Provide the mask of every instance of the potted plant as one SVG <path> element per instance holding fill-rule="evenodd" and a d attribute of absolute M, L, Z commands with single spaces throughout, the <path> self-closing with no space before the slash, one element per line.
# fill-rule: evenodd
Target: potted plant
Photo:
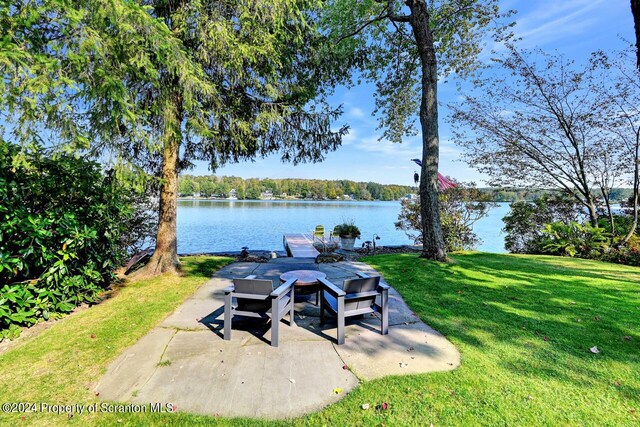
<path fill-rule="evenodd" d="M 334 232 L 338 234 L 341 241 L 341 245 L 342 249 L 347 250 L 353 250 L 356 239 L 360 238 L 361 233 L 358 227 L 353 223 L 345 223 L 337 225 L 334 229 Z"/>

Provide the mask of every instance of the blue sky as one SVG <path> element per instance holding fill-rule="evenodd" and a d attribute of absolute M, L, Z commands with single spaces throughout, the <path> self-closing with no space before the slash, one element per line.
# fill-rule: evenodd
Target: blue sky
<path fill-rule="evenodd" d="M 350 127 L 350 134 L 344 138 L 342 147 L 326 156 L 326 160 L 321 163 L 297 165 L 282 164 L 277 155 L 251 162 L 228 165 L 216 171 L 216 175 L 233 175 L 245 178 L 267 178 L 349 179 L 357 181 L 371 181 L 388 184 L 413 185 L 413 174 L 417 169 L 410 159 L 421 157 L 421 146 L 418 137 L 407 138 L 401 145 L 378 140 L 381 133 L 377 128 L 377 119 L 371 116 L 373 109 L 373 85 L 363 85 L 350 89 L 338 88 L 331 100 L 334 105 L 342 104 L 344 109 L 343 117 L 337 121 L 338 126 L 346 122 Z M 517 45 L 524 48 L 541 48 L 547 51 L 559 52 L 579 62 L 585 61 L 594 50 L 619 50 L 626 46 L 625 40 L 633 41 L 633 21 L 628 0 L 540 0 L 526 1 L 506 0 L 500 2 L 503 9 L 515 9 L 519 11 L 514 18 L 517 24 L 514 30 L 516 36 L 523 39 Z M 456 100 L 458 95 L 454 81 L 439 86 L 440 114 L 440 172 L 464 181 L 474 180 L 482 186 L 484 177 L 460 160 L 460 149 L 450 141 L 451 135 L 447 120 L 448 113 L 446 104 Z M 211 174 L 205 162 L 200 162 L 189 173 L 199 175 Z"/>

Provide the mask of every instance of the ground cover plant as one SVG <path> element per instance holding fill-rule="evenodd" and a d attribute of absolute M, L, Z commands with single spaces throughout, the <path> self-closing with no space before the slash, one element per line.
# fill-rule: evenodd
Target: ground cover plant
<path fill-rule="evenodd" d="M 59 153 L 55 155 L 37 145 L 27 148 L 0 140 L 0 340 L 17 336 L 22 326 L 30 326 L 40 320 L 58 317 L 73 310 L 77 305 L 94 302 L 102 291 L 115 279 L 114 271 L 126 256 L 128 245 L 145 236 L 138 234 L 145 223 L 152 224 L 142 206 L 135 204 L 143 197 L 116 179 L 113 171 L 104 171 L 101 165 L 84 157 Z"/>
<path fill-rule="evenodd" d="M 226 419 L 180 413 L 170 414 L 107 414 L 74 416 L 70 422 L 85 425 L 427 425 L 556 425 L 631 426 L 640 423 L 640 320 L 640 269 L 588 260 L 545 256 L 466 253 L 453 255 L 451 263 L 443 264 L 418 258 L 418 254 L 392 254 L 366 258 L 403 296 L 409 305 L 423 320 L 446 335 L 461 351 L 462 367 L 450 372 L 385 378 L 364 383 L 338 403 L 307 417 L 286 421 Z M 167 275 L 130 284 L 108 301 L 69 318 L 0 357 L 0 401 L 41 401 L 55 403 L 90 403 L 98 401 L 91 389 L 110 361 L 159 322 L 227 260 L 201 257 L 184 259 L 184 277 Z M 66 415 L 26 414 L 28 424 L 53 425 L 70 424 Z M 0 414 L 0 424 L 18 424 L 24 414 Z"/>
<path fill-rule="evenodd" d="M 579 205 L 576 200 L 562 194 L 547 194 L 530 201 L 513 202 L 510 206 L 510 211 L 504 218 L 505 248 L 512 253 L 524 253 L 567 256 L 594 259 L 636 266 L 640 266 L 640 243 L 637 235 L 628 233 L 635 228 L 633 210 L 628 207 L 633 203 L 621 204 L 626 208 L 607 217 L 603 215 L 598 220 L 598 226 L 592 226 L 586 219 L 586 212 Z"/>

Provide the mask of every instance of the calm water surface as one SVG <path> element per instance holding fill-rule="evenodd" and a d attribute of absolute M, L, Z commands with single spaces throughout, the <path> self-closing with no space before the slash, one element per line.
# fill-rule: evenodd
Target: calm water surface
<path fill-rule="evenodd" d="M 247 246 L 251 249 L 282 250 L 282 236 L 286 233 L 312 232 L 316 225 L 322 224 L 328 230 L 338 223 L 353 220 L 362 232 L 362 238 L 355 243 L 359 245 L 366 240 L 371 240 L 374 232 L 382 238 L 377 242 L 382 245 L 399 245 L 412 243 L 403 232 L 395 229 L 394 225 L 400 210 L 400 201 L 382 202 L 347 201 L 343 202 L 300 201 L 179 200 L 178 205 L 178 253 L 240 251 L 242 246 Z M 504 248 L 503 235 L 500 230 L 503 226 L 502 218 L 509 210 L 508 203 L 502 203 L 491 211 L 488 217 L 482 219 L 475 225 L 475 230 L 484 242 L 477 249 L 489 252 L 505 252 Z"/>

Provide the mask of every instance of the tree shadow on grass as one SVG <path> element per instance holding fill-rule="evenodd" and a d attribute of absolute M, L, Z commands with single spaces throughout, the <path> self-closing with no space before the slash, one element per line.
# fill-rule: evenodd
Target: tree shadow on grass
<path fill-rule="evenodd" d="M 425 321 L 460 345 L 464 357 L 466 345 L 477 349 L 513 375 L 527 377 L 550 378 L 584 387 L 604 382 L 614 385 L 620 395 L 637 402 L 640 390 L 637 380 L 629 378 L 622 381 L 607 374 L 612 363 L 636 366 L 640 361 L 640 323 L 637 310 L 640 305 L 640 274 L 623 267 L 618 271 L 606 271 L 617 267 L 604 263 L 599 270 L 597 263 L 586 261 L 584 270 L 580 261 L 548 257 L 521 257 L 506 255 L 474 253 L 457 256 L 454 263 L 444 264 L 421 260 L 414 256 L 384 256 L 370 259 L 371 264 L 384 274 L 386 280 L 401 293 L 411 308 Z M 597 345 L 601 352 L 595 355 L 588 350 Z"/>

